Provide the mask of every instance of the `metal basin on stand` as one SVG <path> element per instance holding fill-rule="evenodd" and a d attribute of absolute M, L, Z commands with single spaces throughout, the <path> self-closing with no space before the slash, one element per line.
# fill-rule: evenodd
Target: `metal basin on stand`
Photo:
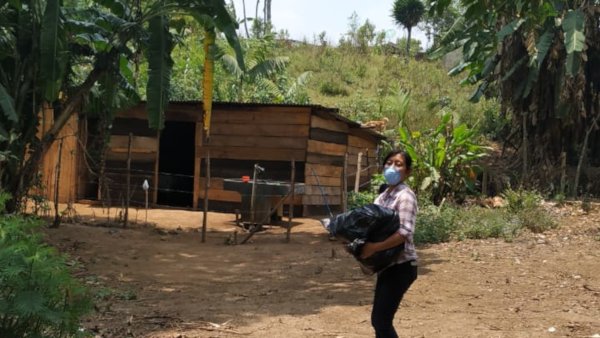
<path fill-rule="evenodd" d="M 252 212 L 251 208 L 252 202 L 252 190 L 253 180 L 245 182 L 240 178 L 232 178 L 230 179 L 224 179 L 224 189 L 239 192 L 242 198 L 241 205 L 241 221 L 247 223 L 255 223 L 270 224 L 272 220 L 269 216 L 272 208 L 276 206 L 281 198 L 284 198 L 290 192 L 291 186 L 291 182 L 262 179 L 258 179 L 255 183 L 254 220 L 252 218 Z M 304 183 L 294 183 L 294 194 L 299 195 L 304 193 Z"/>

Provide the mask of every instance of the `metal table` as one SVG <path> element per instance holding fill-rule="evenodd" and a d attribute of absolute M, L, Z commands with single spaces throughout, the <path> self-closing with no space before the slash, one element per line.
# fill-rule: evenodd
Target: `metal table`
<path fill-rule="evenodd" d="M 275 213 L 275 209 L 279 209 L 279 215 L 275 215 L 280 218 L 283 204 L 282 201 L 291 191 L 291 182 L 264 179 L 250 180 L 246 183 L 240 178 L 232 178 L 228 179 L 224 179 L 224 189 L 240 192 L 242 198 L 241 205 L 241 222 L 261 225 L 264 224 L 269 224 L 275 220 L 271 216 Z M 304 183 L 294 183 L 294 195 L 300 195 L 304 193 Z M 252 190 L 253 185 L 255 183 L 254 216 L 252 212 Z"/>

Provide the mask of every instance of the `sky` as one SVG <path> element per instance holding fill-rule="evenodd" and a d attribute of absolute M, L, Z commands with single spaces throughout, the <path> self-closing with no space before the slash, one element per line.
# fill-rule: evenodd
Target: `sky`
<path fill-rule="evenodd" d="M 272 21 L 276 31 L 286 29 L 289 33 L 291 39 L 312 42 L 319 33 L 325 31 L 327 40 L 335 45 L 343 35 L 349 30 L 350 18 L 353 12 L 357 12 L 359 25 L 364 24 L 366 20 L 375 25 L 376 31 L 385 30 L 390 41 L 407 36 L 407 30 L 396 25 L 391 16 L 392 9 L 394 0 L 374 0 L 370 1 L 360 0 L 272 0 L 271 10 L 272 14 Z M 257 0 L 246 0 L 246 15 L 254 18 Z M 421 40 L 423 48 L 426 44 L 426 36 L 415 27 L 412 31 L 412 38 Z M 243 17 L 242 0 L 233 0 L 239 20 Z M 262 17 L 262 12 L 264 0 L 260 0 L 259 15 Z M 244 32 L 243 24 L 241 24 L 239 33 Z"/>

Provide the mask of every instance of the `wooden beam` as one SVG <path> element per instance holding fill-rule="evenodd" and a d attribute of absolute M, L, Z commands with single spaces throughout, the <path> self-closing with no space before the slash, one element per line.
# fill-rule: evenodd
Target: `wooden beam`
<path fill-rule="evenodd" d="M 321 164 L 307 163 L 305 166 L 305 177 L 314 176 L 314 173 L 320 177 L 332 177 L 339 178 L 342 173 L 343 168 L 341 167 L 329 165 Z"/>
<path fill-rule="evenodd" d="M 245 147 L 277 149 L 306 149 L 307 145 L 306 138 L 298 137 L 266 137 L 257 135 L 245 136 L 223 135 L 212 135 L 210 143 L 211 147 L 217 148 L 224 147 Z"/>
<path fill-rule="evenodd" d="M 298 125 L 308 125 L 310 121 L 310 116 L 308 112 L 304 113 L 281 111 L 268 110 L 264 111 L 232 111 L 225 113 L 219 112 L 218 110 L 213 113 L 212 122 L 216 124 L 221 123 L 233 123 L 256 124 L 273 124 L 275 120 L 279 124 Z"/>
<path fill-rule="evenodd" d="M 308 145 L 307 150 L 312 153 L 329 155 L 342 156 L 345 154 L 347 148 L 346 145 L 335 144 L 331 143 L 324 142 L 312 140 L 308 140 Z"/>
<path fill-rule="evenodd" d="M 312 114 L 311 119 L 311 128 L 319 128 L 334 131 L 345 133 L 349 133 L 349 128 L 347 124 L 343 122 L 332 119 L 326 119 Z"/>
<path fill-rule="evenodd" d="M 227 148 L 219 147 L 220 148 L 214 147 L 212 144 L 204 149 L 197 150 L 196 156 L 201 156 L 205 149 L 210 148 L 211 158 L 216 159 L 228 159 L 251 160 L 288 161 L 294 158 L 303 161 L 306 157 L 306 153 L 304 150 L 294 149 L 260 149 L 249 147 L 225 147 Z"/>
<path fill-rule="evenodd" d="M 250 125 L 246 123 L 213 123 L 211 130 L 212 136 L 221 135 L 248 136 L 254 136 L 258 135 L 267 137 L 271 136 L 298 137 L 307 137 L 309 134 L 309 129 L 307 125 L 298 125 L 282 124 L 277 121 L 272 121 L 272 124 L 254 124 Z"/>

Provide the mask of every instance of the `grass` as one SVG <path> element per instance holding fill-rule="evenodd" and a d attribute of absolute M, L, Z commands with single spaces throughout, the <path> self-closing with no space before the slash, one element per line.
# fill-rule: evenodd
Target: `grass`
<path fill-rule="evenodd" d="M 437 112 L 443 108 L 456 112 L 457 123 L 461 121 L 473 125 L 484 118 L 484 112 L 497 109 L 497 103 L 485 100 L 474 105 L 467 100 L 476 87 L 459 85 L 460 78 L 449 77 L 441 62 L 435 61 L 420 61 L 410 60 L 407 64 L 402 56 L 372 53 L 364 54 L 350 48 L 335 48 L 327 46 L 315 46 L 306 44 L 290 48 L 282 48 L 277 52 L 290 58 L 289 72 L 294 77 L 306 71 L 312 71 L 312 76 L 307 88 L 311 103 L 338 108 L 343 115 L 352 119 L 363 122 L 387 117 L 390 121 L 390 125 L 397 125 L 399 104 L 398 97 L 402 92 L 409 92 L 411 100 L 408 113 L 405 121 L 411 129 L 417 130 L 437 125 Z"/>
<path fill-rule="evenodd" d="M 520 235 L 525 231 L 540 233 L 556 228 L 558 224 L 547 211 L 536 204 L 517 210 L 511 209 L 510 205 L 504 208 L 489 209 L 476 206 L 467 207 L 451 205 L 446 205 L 440 208 L 432 205 L 426 205 L 421 207 L 418 217 L 414 239 L 416 243 L 440 243 L 454 240 L 500 238 L 509 242 Z"/>

